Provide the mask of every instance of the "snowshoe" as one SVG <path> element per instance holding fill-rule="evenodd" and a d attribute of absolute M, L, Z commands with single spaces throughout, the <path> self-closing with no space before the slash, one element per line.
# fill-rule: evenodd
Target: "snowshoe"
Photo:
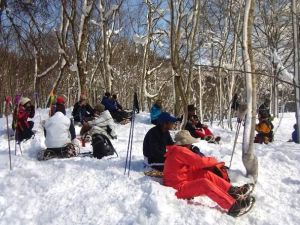
<path fill-rule="evenodd" d="M 159 178 L 163 178 L 163 172 L 155 170 L 149 170 L 151 171 L 146 171 L 143 173 L 147 176 Z"/>
<path fill-rule="evenodd" d="M 234 198 L 237 199 L 243 199 L 250 195 L 253 191 L 255 186 L 253 183 L 247 183 L 249 184 L 244 184 L 244 185 L 239 187 L 233 186 L 229 189 L 228 193 Z"/>
<path fill-rule="evenodd" d="M 50 160 L 48 159 L 56 158 L 58 157 L 56 153 L 57 152 L 55 152 L 51 150 L 45 149 L 46 150 L 42 150 L 38 152 L 37 157 L 38 160 L 41 161 Z"/>
<path fill-rule="evenodd" d="M 251 210 L 255 203 L 255 197 L 251 196 L 248 196 L 247 198 L 239 200 L 236 200 L 236 202 L 229 210 L 227 214 L 233 217 L 237 217 L 241 216 L 245 214 Z"/>

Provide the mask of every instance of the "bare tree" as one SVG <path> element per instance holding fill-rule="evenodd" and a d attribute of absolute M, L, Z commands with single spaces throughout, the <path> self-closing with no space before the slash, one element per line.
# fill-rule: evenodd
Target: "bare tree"
<path fill-rule="evenodd" d="M 254 153 L 254 142 L 253 144 L 255 130 L 256 118 L 256 77 L 254 73 L 255 69 L 253 61 L 252 42 L 252 29 L 253 25 L 255 4 L 255 0 L 246 0 L 246 4 L 245 8 L 243 28 L 243 52 L 245 63 L 247 99 L 247 107 L 248 111 L 246 116 L 244 129 L 243 140 L 243 146 L 242 144 L 243 152 L 242 159 L 248 175 L 252 176 L 255 182 L 257 181 L 258 171 L 258 163 L 257 158 Z"/>

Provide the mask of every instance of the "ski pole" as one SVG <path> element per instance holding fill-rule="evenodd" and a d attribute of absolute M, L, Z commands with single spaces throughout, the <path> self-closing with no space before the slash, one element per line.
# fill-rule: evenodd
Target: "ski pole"
<path fill-rule="evenodd" d="M 133 126 L 134 122 L 133 119 L 134 113 L 133 111 L 133 116 L 132 116 L 130 128 L 129 135 L 127 150 L 126 160 L 125 165 L 124 175 L 126 174 L 127 168 L 128 170 L 128 177 L 129 175 L 129 168 L 126 167 L 129 167 L 129 157 L 131 157 L 131 153 L 128 153 L 131 151 L 130 148 L 132 146 L 131 141 L 132 143 Z"/>
<path fill-rule="evenodd" d="M 129 162 L 128 171 L 128 175 L 129 177 L 131 167 L 132 151 L 133 135 L 134 128 L 135 116 L 135 107 L 133 111 L 132 121 L 133 125 L 131 137 L 130 148 Z"/>
<path fill-rule="evenodd" d="M 8 119 L 8 110 L 10 106 L 11 102 L 8 96 L 6 96 L 5 99 L 4 103 L 5 105 L 5 114 L 6 118 L 7 132 L 8 144 L 9 152 L 9 156 L 10 170 L 12 170 L 11 154 L 10 138 L 9 128 Z"/>
<path fill-rule="evenodd" d="M 237 140 L 239 133 L 242 122 L 241 120 L 240 122 L 238 122 L 237 128 L 236 132 L 235 137 L 233 148 L 230 161 L 229 168 L 230 169 L 232 162 L 233 156 L 235 151 Z"/>

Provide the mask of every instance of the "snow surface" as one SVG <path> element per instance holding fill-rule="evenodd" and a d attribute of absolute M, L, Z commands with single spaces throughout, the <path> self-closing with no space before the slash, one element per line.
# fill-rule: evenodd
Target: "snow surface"
<path fill-rule="evenodd" d="M 12 155 L 13 170 L 9 171 L 8 150 L 6 135 L 6 122 L 4 118 L 0 119 L 0 225 L 37 224 L 104 224 L 141 224 L 145 225 L 158 224 L 166 225 L 179 224 L 240 224 L 262 224 L 266 225 L 283 224 L 300 224 L 300 176 L 300 148 L 298 144 L 286 142 L 290 137 L 295 121 L 295 114 L 284 114 L 274 142 L 267 145 L 255 145 L 259 163 L 259 170 L 258 181 L 254 193 L 257 201 L 251 212 L 239 218 L 233 218 L 229 216 L 207 197 L 197 197 L 189 204 L 184 200 L 178 200 L 175 196 L 175 190 L 161 185 L 157 180 L 143 176 L 143 163 L 142 146 L 144 135 L 151 128 L 149 114 L 145 113 L 138 114 L 136 119 L 133 148 L 132 169 L 129 177 L 123 175 L 130 124 L 117 126 L 118 139 L 112 142 L 119 153 L 119 157 L 111 157 L 100 160 L 89 158 L 54 159 L 41 162 L 36 160 L 36 154 L 40 149 L 45 147 L 41 121 L 47 118 L 47 110 L 39 110 L 34 118 L 35 124 L 34 129 L 38 131 L 35 138 L 22 144 L 23 154 Z M 211 144 L 201 141 L 197 144 L 206 155 L 213 155 L 229 164 L 234 139 L 235 131 L 213 126 L 214 134 L 223 136 L 220 145 Z M 241 130 L 230 174 L 233 184 L 242 184 L 250 180 L 244 177 L 245 171 L 241 161 L 241 150 L 242 130 Z M 91 151 L 91 145 L 86 145 L 81 151 Z M 276 131 L 279 119 L 274 122 Z M 10 142 L 14 153 L 14 141 Z"/>

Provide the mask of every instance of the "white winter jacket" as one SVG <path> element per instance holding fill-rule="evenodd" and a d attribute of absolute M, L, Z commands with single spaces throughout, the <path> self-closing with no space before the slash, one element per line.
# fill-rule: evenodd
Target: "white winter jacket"
<path fill-rule="evenodd" d="M 46 143 L 47 148 L 58 148 L 63 147 L 67 144 L 71 142 L 71 136 L 69 130 L 71 121 L 70 120 L 70 119 L 61 112 L 56 112 L 53 116 L 48 119 L 45 124 L 46 136 L 45 145 Z"/>
<path fill-rule="evenodd" d="M 90 126 L 92 126 L 90 133 L 91 135 L 96 134 L 102 134 L 106 135 L 109 139 L 113 139 L 117 138 L 117 136 L 115 130 L 115 124 L 113 119 L 109 111 L 107 110 L 106 110 L 100 114 L 100 115 L 93 120 L 88 122 Z M 111 131 L 109 132 L 108 133 L 108 128 Z"/>

